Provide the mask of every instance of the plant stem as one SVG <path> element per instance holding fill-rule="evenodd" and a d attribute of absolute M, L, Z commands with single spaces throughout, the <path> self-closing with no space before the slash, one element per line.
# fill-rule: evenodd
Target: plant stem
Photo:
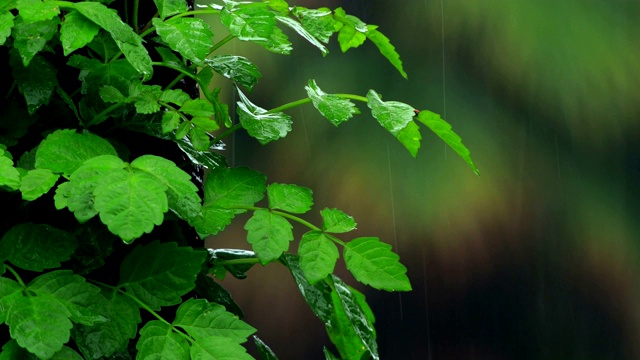
<path fill-rule="evenodd" d="M 15 88 L 17 84 L 18 83 L 14 80 L 10 88 L 5 97 L 5 100 L 7 100 Z"/>
<path fill-rule="evenodd" d="M 174 16 L 171 18 L 177 18 L 194 15 L 203 14 L 218 14 L 221 12 L 218 10 L 212 9 L 209 9 L 205 10 L 193 10 L 181 13 Z"/>
<path fill-rule="evenodd" d="M 138 16 L 139 0 L 133 0 L 133 26 L 132 26 L 135 32 L 137 33 L 139 29 L 138 28 Z"/>
<path fill-rule="evenodd" d="M 299 223 L 313 230 L 317 231 L 321 231 L 321 229 L 307 221 L 301 218 L 291 214 L 276 210 L 271 210 L 272 213 L 294 221 Z"/>
<path fill-rule="evenodd" d="M 228 136 L 234 132 L 242 128 L 242 125 L 239 123 L 229 128 L 223 132 L 219 135 L 214 138 L 219 141 L 220 141 Z"/>
<path fill-rule="evenodd" d="M 185 70 L 180 68 L 180 67 L 175 66 L 168 63 L 162 62 L 152 62 L 152 65 L 166 67 L 174 70 L 177 71 L 186 76 L 189 77 L 197 82 L 198 80 L 197 76 L 193 74 L 192 74 Z"/>
<path fill-rule="evenodd" d="M 181 73 L 170 83 L 165 87 L 165 90 L 171 89 L 174 86 L 181 80 L 185 77 L 187 76 Z"/>
<path fill-rule="evenodd" d="M 249 264 L 255 264 L 260 263 L 260 260 L 256 257 L 254 258 L 235 259 L 229 260 L 224 260 L 215 262 L 215 265 L 221 265 L 223 266 L 228 265 Z"/>
<path fill-rule="evenodd" d="M 312 99 L 308 98 L 302 98 L 304 99 L 297 100 L 280 106 L 272 109 L 266 113 L 271 113 L 280 112 L 292 108 L 305 104 L 310 103 Z M 353 94 L 332 94 L 344 99 L 349 99 L 359 101 L 366 103 L 368 102 L 368 99 L 365 97 Z"/>
<path fill-rule="evenodd" d="M 236 37 L 230 34 L 215 44 L 214 45 L 211 49 L 210 52 L 211 53 L 215 52 L 216 50 Z"/>
<path fill-rule="evenodd" d="M 112 111 L 124 105 L 126 103 L 117 103 L 113 105 L 112 105 L 98 114 L 91 120 L 86 124 L 86 127 L 99 124 L 100 123 L 106 119 L 107 114 Z"/>
<path fill-rule="evenodd" d="M 5 263 L 5 268 L 9 270 L 13 275 L 21 286 L 26 289 L 27 287 L 21 278 L 15 270 L 10 266 L 6 264 Z"/>

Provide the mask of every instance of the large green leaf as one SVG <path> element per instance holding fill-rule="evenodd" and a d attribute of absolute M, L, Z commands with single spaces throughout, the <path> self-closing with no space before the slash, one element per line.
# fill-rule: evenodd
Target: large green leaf
<path fill-rule="evenodd" d="M 4 259 L 8 260 L 13 264 L 23 269 L 40 272 L 45 269 L 55 268 L 60 267 L 61 263 L 70 259 L 72 254 L 78 245 L 77 241 L 71 234 L 48 225 L 44 224 L 23 223 L 14 226 L 4 234 L 0 241 L 0 259 Z"/>
<path fill-rule="evenodd" d="M 25 67 L 15 54 L 15 50 L 11 52 L 10 62 L 12 69 L 12 75 L 18 86 L 20 93 L 24 96 L 29 114 L 33 114 L 37 109 L 43 105 L 47 105 L 53 95 L 55 88 L 58 83 L 56 77 L 56 71 L 52 65 L 40 55 L 34 57 L 30 61 L 30 65 Z"/>
<path fill-rule="evenodd" d="M 211 303 L 204 299 L 189 299 L 178 308 L 175 319 L 172 324 L 177 327 L 184 329 L 187 333 L 197 341 L 202 341 L 211 336 L 215 336 L 228 338 L 239 344 L 245 342 L 249 336 L 255 333 L 256 329 L 240 320 L 234 315 L 226 311 L 224 307 L 215 303 Z"/>
<path fill-rule="evenodd" d="M 120 269 L 120 280 L 119 287 L 125 287 L 127 291 L 141 300 L 152 308 L 156 310 L 163 306 L 175 305 L 181 302 L 181 297 L 195 287 L 195 280 L 207 255 L 204 251 L 198 251 L 188 247 L 178 247 L 176 243 L 160 243 L 156 241 L 144 246 L 137 246 L 124 260 Z"/>
<path fill-rule="evenodd" d="M 242 85 L 250 92 L 251 92 L 254 86 L 262 76 L 257 67 L 247 59 L 245 57 L 233 55 L 219 55 L 205 60 L 206 64 L 218 73 Z"/>
<path fill-rule="evenodd" d="M 31 0 L 16 0 L 16 6 L 20 15 L 25 22 L 30 23 L 46 20 L 48 20 L 56 16 L 60 13 L 60 7 L 55 2 L 51 1 Z"/>
<path fill-rule="evenodd" d="M 471 158 L 469 149 L 462 143 L 462 139 L 453 131 L 451 125 L 440 117 L 438 114 L 425 110 L 421 110 L 416 118 L 430 129 L 448 145 L 470 166 L 477 175 L 479 175 L 479 171 Z"/>
<path fill-rule="evenodd" d="M 126 296 L 116 293 L 110 295 L 110 299 L 106 304 L 104 315 L 109 318 L 109 321 L 91 326 L 79 326 L 75 328 L 72 335 L 81 352 L 89 359 L 98 359 L 111 356 L 116 352 L 126 351 L 130 339 L 136 337 L 138 324 L 141 320 L 139 308 L 135 302 Z"/>
<path fill-rule="evenodd" d="M 216 235 L 230 224 L 232 220 L 238 212 L 237 210 L 232 210 L 220 208 L 213 206 L 208 207 L 203 207 L 200 215 L 193 220 L 192 224 L 198 233 L 203 238 L 210 235 Z"/>
<path fill-rule="evenodd" d="M 302 7 L 293 7 L 293 14 L 298 18 L 305 29 L 316 38 L 322 42 L 327 43 L 334 32 L 336 27 L 336 22 L 333 18 L 331 10 L 327 8 L 309 9 Z"/>
<path fill-rule="evenodd" d="M 156 320 L 151 320 L 140 331 L 140 338 L 137 343 L 136 348 L 138 351 L 136 359 L 160 359 L 183 360 L 189 360 L 189 344 L 186 339 L 175 332 L 169 324 Z"/>
<path fill-rule="evenodd" d="M 0 188 L 6 187 L 12 190 L 17 190 L 20 186 L 20 174 L 14 166 L 13 161 L 8 157 L 3 155 L 9 154 L 0 146 Z"/>
<path fill-rule="evenodd" d="M 338 209 L 325 208 L 321 211 L 321 215 L 323 220 L 323 231 L 330 233 L 345 233 L 350 231 L 355 230 L 357 225 L 353 217 L 349 215 Z"/>
<path fill-rule="evenodd" d="M 11 29 L 13 28 L 14 24 L 14 18 L 13 14 L 9 11 L 0 12 L 0 45 L 4 45 L 5 41 L 9 37 L 11 33 Z"/>
<path fill-rule="evenodd" d="M 160 16 L 163 19 L 169 16 L 184 12 L 188 10 L 186 3 L 182 0 L 154 0 Z"/>
<path fill-rule="evenodd" d="M 20 284 L 15 281 L 5 277 L 0 277 L 0 324 L 5 322 L 10 309 L 15 302 L 21 300 L 23 295 L 24 288 Z"/>
<path fill-rule="evenodd" d="M 288 250 L 290 241 L 293 241 L 292 225 L 283 217 L 272 213 L 265 209 L 255 210 L 253 215 L 247 222 L 244 228 L 248 231 L 247 240 L 250 244 L 263 265 L 279 258 L 282 253 Z"/>
<path fill-rule="evenodd" d="M 42 141 L 38 148 L 36 155 L 36 168 L 48 169 L 56 173 L 61 173 L 65 175 L 69 175 L 77 169 L 87 160 L 102 155 L 109 155 L 116 156 L 117 152 L 109 142 L 89 132 L 78 133 L 74 130 L 67 129 L 65 130 L 58 130 L 48 135 L 46 139 Z"/>
<path fill-rule="evenodd" d="M 288 26 L 298 33 L 298 34 L 320 50 L 323 56 L 327 55 L 329 51 L 314 35 L 310 33 L 303 27 L 301 23 L 289 17 L 281 16 L 276 16 L 276 19 L 281 22 Z"/>
<path fill-rule="evenodd" d="M 204 185 L 205 207 L 214 207 L 230 209 L 238 207 L 248 207 L 252 206 L 257 202 L 263 199 L 266 188 L 266 178 L 264 174 L 248 168 L 242 167 L 236 168 L 218 168 L 211 172 L 207 177 Z"/>
<path fill-rule="evenodd" d="M 32 201 L 38 198 L 49 191 L 54 186 L 60 175 L 52 173 L 49 169 L 34 169 L 29 171 L 21 180 L 20 189 L 23 200 Z"/>
<path fill-rule="evenodd" d="M 47 20 L 30 23 L 25 22 L 19 15 L 16 19 L 12 34 L 14 41 L 14 48 L 17 49 L 22 59 L 23 65 L 27 67 L 35 55 L 42 50 L 43 50 L 48 41 L 52 39 L 57 32 L 60 19 L 57 17 Z"/>
<path fill-rule="evenodd" d="M 20 346 L 15 340 L 12 340 L 3 345 L 2 350 L 0 353 L 0 360 L 36 360 L 39 358 Z M 75 351 L 64 345 L 61 350 L 55 353 L 49 360 L 82 360 L 82 357 Z"/>
<path fill-rule="evenodd" d="M 314 80 L 309 80 L 309 82 L 305 89 L 315 108 L 327 119 L 336 126 L 347 120 L 359 112 L 355 105 L 350 100 L 341 98 L 339 96 L 324 93 L 317 85 Z"/>
<path fill-rule="evenodd" d="M 198 65 L 203 65 L 205 59 L 210 52 L 210 50 L 213 45 L 213 33 L 207 23 L 203 19 L 193 18 L 182 17 L 163 21 L 158 18 L 152 20 L 158 34 L 170 47 Z"/>
<path fill-rule="evenodd" d="M 323 279 L 328 275 L 333 272 L 336 262 L 339 256 L 338 250 L 335 244 L 321 231 L 309 231 L 303 235 L 299 245 L 300 267 L 302 268 L 305 277 L 311 285 Z"/>
<path fill-rule="evenodd" d="M 291 130 L 292 121 L 290 116 L 282 112 L 272 113 L 251 103 L 247 97 L 238 89 L 238 93 L 241 101 L 237 102 L 240 122 L 249 135 L 255 138 L 263 145 L 275 140 L 285 137 Z"/>
<path fill-rule="evenodd" d="M 61 24 L 60 31 L 60 38 L 65 56 L 68 56 L 72 52 L 83 47 L 91 42 L 98 33 L 100 28 L 97 24 L 88 19 L 77 11 L 72 11 L 65 15 L 65 21 Z"/>
<path fill-rule="evenodd" d="M 171 161 L 161 157 L 150 155 L 144 155 L 134 160 L 131 164 L 132 168 L 145 172 L 153 176 L 167 187 L 168 204 L 170 209 L 178 214 L 183 219 L 189 221 L 197 216 L 200 212 L 201 204 L 201 200 L 197 193 L 198 189 L 191 181 L 191 176 L 187 173 L 178 167 Z"/>
<path fill-rule="evenodd" d="M 406 274 L 407 268 L 399 262 L 399 256 L 391 251 L 391 245 L 381 242 L 378 238 L 372 237 L 361 237 L 353 240 L 346 244 L 344 251 L 344 259 L 347 267 L 357 280 L 378 289 L 389 291 L 411 291 L 411 286 L 409 280 Z"/>
<path fill-rule="evenodd" d="M 311 189 L 291 184 L 286 184 L 272 183 L 267 188 L 268 200 L 270 209 L 278 209 L 297 214 L 302 214 L 308 212 L 311 208 L 313 204 L 312 192 Z"/>
<path fill-rule="evenodd" d="M 366 36 L 367 28 L 366 24 L 356 17 L 351 15 L 347 15 L 341 7 L 334 10 L 334 19 L 340 23 L 338 38 L 339 43 L 342 51 L 345 52 L 351 48 L 356 48 L 363 44 L 366 40 Z"/>
<path fill-rule="evenodd" d="M 373 25 L 368 25 L 367 28 L 366 37 L 376 45 L 381 53 L 400 73 L 406 80 L 407 75 L 403 68 L 402 63 L 399 55 L 390 41 L 386 36 L 377 30 L 377 26 Z"/>
<path fill-rule="evenodd" d="M 129 242 L 153 230 L 154 225 L 160 225 L 164 218 L 164 213 L 168 211 L 168 199 L 165 193 L 167 186 L 151 175 L 143 172 L 128 172 L 124 170 L 114 170 L 103 177 L 97 184 L 93 192 L 95 205 L 95 210 L 99 213 L 101 221 L 106 224 L 111 232 L 121 237 L 125 242 Z"/>
<path fill-rule="evenodd" d="M 404 103 L 393 101 L 384 102 L 378 94 L 373 90 L 369 90 L 367 95 L 368 103 L 368 107 L 371 109 L 373 117 L 387 130 L 397 137 L 399 132 L 407 126 L 413 119 L 415 112 L 413 107 Z"/>
<path fill-rule="evenodd" d="M 83 15 L 110 33 L 116 43 L 131 65 L 147 79 L 151 78 L 153 72 L 152 61 L 146 49 L 142 44 L 142 40 L 140 36 L 135 33 L 132 28 L 123 22 L 115 10 L 107 8 L 105 5 L 95 2 L 82 2 L 75 3 L 73 7 Z"/>

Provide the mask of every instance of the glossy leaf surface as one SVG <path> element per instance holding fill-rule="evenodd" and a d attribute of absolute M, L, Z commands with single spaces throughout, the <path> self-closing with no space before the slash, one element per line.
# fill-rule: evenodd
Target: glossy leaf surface
<path fill-rule="evenodd" d="M 298 185 L 273 183 L 267 187 L 267 193 L 270 209 L 279 209 L 290 213 L 301 214 L 308 212 L 313 205 L 312 191 L 309 189 Z"/>
<path fill-rule="evenodd" d="M 391 251 L 391 245 L 381 242 L 378 238 L 372 237 L 361 237 L 353 240 L 346 244 L 344 251 L 344 259 L 347 267 L 358 281 L 378 289 L 389 291 L 408 291 L 412 289 L 408 278 L 406 275 L 407 268 L 399 262 L 399 256 Z"/>
<path fill-rule="evenodd" d="M 266 264 L 280 257 L 289 247 L 289 242 L 293 240 L 292 225 L 284 218 L 265 209 L 255 210 L 253 215 L 247 222 L 244 228 L 248 231 L 247 240 L 252 246 L 253 249 L 262 264 Z"/>

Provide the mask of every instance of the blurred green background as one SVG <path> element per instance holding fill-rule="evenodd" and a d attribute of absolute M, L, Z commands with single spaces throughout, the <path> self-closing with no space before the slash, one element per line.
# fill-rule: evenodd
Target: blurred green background
<path fill-rule="evenodd" d="M 288 112 L 294 119 L 294 130 L 283 140 L 263 147 L 239 131 L 225 152 L 233 166 L 249 166 L 266 173 L 270 182 L 294 183 L 314 189 L 317 210 L 335 206 L 354 216 L 359 225 L 356 236 L 379 236 L 394 247 L 405 264 L 414 289 L 411 293 L 384 293 L 363 288 L 376 315 L 382 359 L 640 359 L 640 245 L 639 230 L 640 132 L 640 2 L 628 0 L 442 0 L 384 1 L 358 0 L 350 1 L 299 1 L 297 5 L 341 7 L 387 34 L 401 55 L 410 80 L 404 80 L 370 43 L 344 54 L 332 43 L 328 57 L 289 32 L 294 48 L 292 56 L 280 56 L 234 40 L 220 50 L 243 54 L 259 66 L 264 76 L 249 98 L 266 109 L 305 97 L 304 85 L 313 78 L 325 92 L 365 94 L 371 87 L 388 99 L 440 113 L 463 139 L 482 175 L 478 176 L 434 135 L 425 135 L 417 161 L 364 111 L 337 129 L 308 105 Z M 258 334 L 283 359 L 322 359 L 322 344 L 328 344 L 322 324 L 311 314 L 284 268 L 275 265 L 251 270 L 248 279 L 223 281 L 246 312 L 246 320 L 260 330 Z M 210 247 L 248 247 L 240 219 L 229 232 L 208 241 Z M 212 19 L 217 38 L 228 34 Z M 356 284 L 342 268 L 337 271 L 349 284 Z M 234 103 L 237 97 L 227 92 L 226 101 Z"/>

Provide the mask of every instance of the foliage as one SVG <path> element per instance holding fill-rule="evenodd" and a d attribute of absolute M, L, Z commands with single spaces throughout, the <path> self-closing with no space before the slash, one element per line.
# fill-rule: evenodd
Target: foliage
<path fill-rule="evenodd" d="M 285 111 L 309 102 L 336 127 L 360 112 L 354 101 L 367 103 L 373 117 L 416 157 L 421 138 L 416 119 L 435 132 L 476 170 L 467 150 L 448 124 L 434 114 L 399 102 L 385 101 L 372 89 L 366 96 L 325 93 L 313 79 L 305 87 L 308 97 L 268 110 L 253 103 L 244 92 L 250 93 L 263 75 L 249 59 L 220 51 L 224 44 L 234 39 L 252 42 L 274 53 L 289 54 L 293 47 L 279 25 L 285 25 L 327 55 L 326 45 L 334 33 L 343 52 L 370 40 L 405 78 L 401 59 L 387 38 L 373 26 L 339 9 L 291 7 L 283 0 L 258 2 L 223 1 L 194 11 L 182 0 L 154 0 L 158 12 L 145 18 L 135 0 L 132 8 L 110 8 L 111 1 L 10 0 L 0 4 L 0 59 L 11 65 L 11 85 L 0 108 L 0 194 L 5 212 L 12 214 L 0 224 L 0 323 L 12 338 L 2 348 L 0 359 L 112 358 L 251 359 L 242 345 L 257 330 L 242 320 L 242 310 L 214 277 L 223 280 L 227 273 L 242 279 L 254 264 L 280 263 L 288 268 L 308 305 L 324 324 L 339 356 L 347 359 L 378 358 L 374 317 L 363 295 L 332 274 L 340 253 L 355 279 L 378 290 L 411 291 L 406 269 L 389 245 L 372 236 L 345 241 L 336 236 L 356 229 L 355 219 L 338 209 L 321 209 L 322 225 L 317 227 L 301 217 L 313 209 L 312 190 L 292 184 L 267 183 L 265 175 L 247 168 L 230 168 L 215 150 L 230 133 L 242 129 L 264 145 L 290 133 L 293 120 Z M 202 239 L 222 232 L 238 214 L 252 213 L 244 228 L 253 251 L 204 248 L 188 239 L 191 231 Z M 219 88 L 211 90 L 208 85 L 215 73 L 232 80 L 240 97 L 237 106 L 238 120 L 229 117 L 229 106 L 218 99 Z M 215 38 L 208 24 L 193 14 L 217 14 L 229 35 Z M 289 252 L 294 222 L 310 228 L 300 239 L 297 255 Z M 276 354 L 258 338 L 253 337 L 262 359 L 276 359 Z M 184 165 L 158 151 L 170 147 L 191 161 Z M 208 170 L 203 184 L 195 180 L 191 174 L 200 167 Z M 339 358 L 325 347 L 326 358 Z M 203 96 L 192 95 L 196 84 Z M 146 144 L 152 138 L 163 146 Z M 169 71 L 169 81 L 158 73 Z M 186 77 L 192 85 L 181 85 Z"/>

